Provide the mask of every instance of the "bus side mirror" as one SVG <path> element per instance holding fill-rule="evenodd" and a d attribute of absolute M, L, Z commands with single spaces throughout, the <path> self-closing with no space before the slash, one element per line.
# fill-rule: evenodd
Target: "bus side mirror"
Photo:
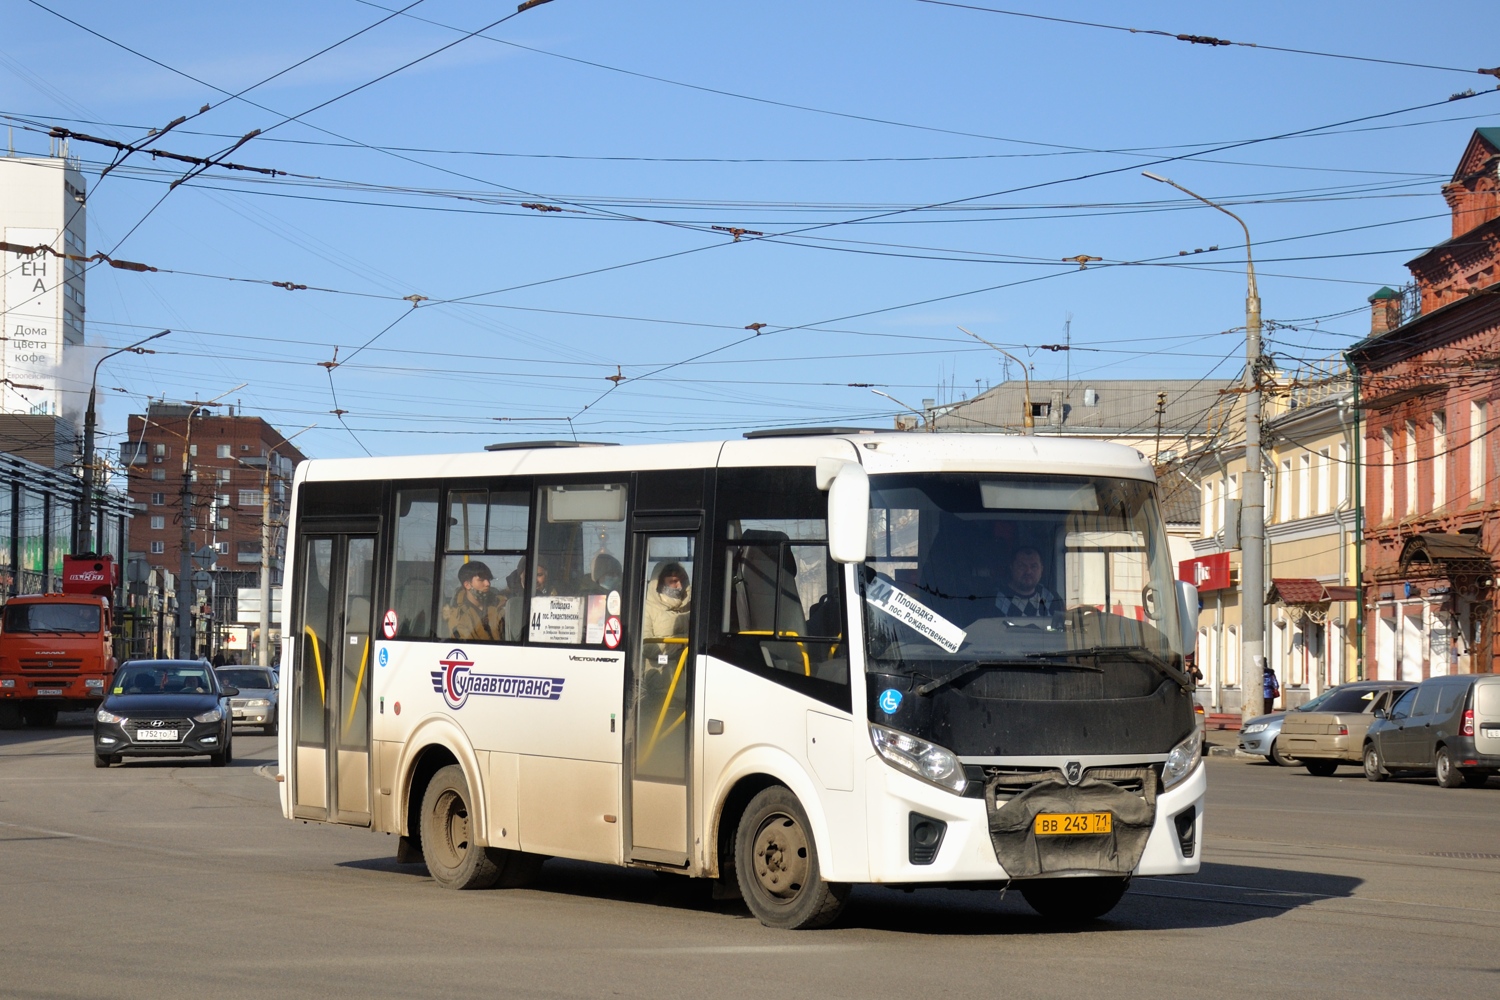
<path fill-rule="evenodd" d="M 1193 584 L 1178 580 L 1176 584 L 1184 652 L 1195 651 L 1198 635 L 1199 609 L 1199 596 L 1197 587 Z"/>
<path fill-rule="evenodd" d="M 862 563 L 868 558 L 870 489 L 868 475 L 862 466 L 852 462 L 841 462 L 836 471 L 820 467 L 818 479 L 821 487 L 826 481 L 829 494 L 827 527 L 830 557 L 838 563 Z"/>

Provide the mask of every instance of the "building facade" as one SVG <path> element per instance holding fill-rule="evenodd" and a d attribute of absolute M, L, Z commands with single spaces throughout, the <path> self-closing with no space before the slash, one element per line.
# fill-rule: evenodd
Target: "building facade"
<path fill-rule="evenodd" d="M 1362 441 L 1366 522 L 1363 569 L 1366 656 L 1376 677 L 1414 680 L 1455 672 L 1492 672 L 1495 664 L 1494 611 L 1496 555 L 1500 548 L 1500 455 L 1493 432 L 1500 424 L 1500 283 L 1500 128 L 1475 131 L 1452 178 L 1441 190 L 1452 212 L 1452 237 L 1408 263 L 1420 298 L 1419 313 L 1402 309 L 1401 296 L 1386 287 L 1373 295 L 1371 335 L 1347 352 L 1356 376 L 1365 423 Z"/>
<path fill-rule="evenodd" d="M 1327 688 L 1360 676 L 1356 576 L 1358 546 L 1357 473 L 1352 457 L 1358 442 L 1352 389 L 1346 372 L 1335 370 L 1306 381 L 1273 374 L 1263 402 L 1262 458 L 1265 481 L 1266 656 L 1282 685 L 1282 707 L 1299 705 Z M 1197 653 L 1204 680 L 1199 697 L 1212 712 L 1240 713 L 1243 693 L 1239 519 L 1245 463 L 1242 408 L 1237 407 L 1230 423 L 1231 443 L 1210 445 L 1189 457 L 1189 477 L 1197 480 L 1201 494 L 1201 524 L 1192 559 L 1180 564 L 1180 577 L 1199 586 L 1202 605 Z M 1251 697 L 1260 698 L 1261 680 L 1251 671 Z"/>
<path fill-rule="evenodd" d="M 279 529 L 294 467 L 305 456 L 276 429 L 259 417 L 236 416 L 231 406 L 223 416 L 182 404 L 152 403 L 146 413 L 129 416 L 127 442 L 121 445 L 121 463 L 128 471 L 128 494 L 139 510 L 132 534 L 132 558 L 142 560 L 159 579 L 183 573 L 184 543 L 189 557 L 208 550 L 214 560 L 190 561 L 189 575 L 200 573 L 194 588 L 199 616 L 213 627 L 198 626 L 199 635 L 215 650 L 226 640 L 225 630 L 238 620 L 236 597 L 239 588 L 258 586 L 262 564 L 263 523 L 268 518 L 273 526 L 268 564 L 273 587 L 280 585 L 284 559 L 284 533 Z"/>
<path fill-rule="evenodd" d="M 50 415 L 81 412 L 88 371 L 79 363 L 83 385 L 73 370 L 75 349 L 84 345 L 84 264 L 58 255 L 86 256 L 85 229 L 85 180 L 76 161 L 63 154 L 49 157 L 0 156 L 0 241 L 4 241 L 4 275 L 0 285 L 0 308 L 5 338 L 0 355 L 0 413 Z"/>

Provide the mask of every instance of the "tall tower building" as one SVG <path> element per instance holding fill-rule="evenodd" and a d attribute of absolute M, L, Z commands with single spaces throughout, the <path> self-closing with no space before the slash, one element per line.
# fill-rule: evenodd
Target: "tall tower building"
<path fill-rule="evenodd" d="M 83 391 L 77 380 L 88 377 L 76 350 L 84 344 L 84 265 L 44 252 L 27 253 L 13 248 L 47 246 L 60 253 L 85 256 L 85 181 L 77 160 L 68 158 L 65 144 L 51 157 L 0 156 L 0 238 L 12 248 L 3 252 L 3 279 L 0 283 L 0 309 L 4 340 L 0 342 L 0 380 L 0 414 L 60 415 L 81 410 Z M 76 363 L 82 375 L 71 370 Z"/>

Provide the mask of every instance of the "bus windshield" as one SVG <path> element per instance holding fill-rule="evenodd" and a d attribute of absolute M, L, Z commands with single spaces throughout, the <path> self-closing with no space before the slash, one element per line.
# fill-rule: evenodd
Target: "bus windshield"
<path fill-rule="evenodd" d="M 922 696 L 948 684 L 963 686 L 978 674 L 1012 673 L 1014 680 L 987 682 L 997 697 L 1028 699 L 1143 697 L 1169 677 L 1182 683 L 1182 643 L 1172 566 L 1151 483 L 1132 479 L 971 474 L 882 475 L 871 479 L 871 558 L 860 568 L 869 672 L 911 677 L 914 692 Z M 1122 687 L 1108 678 L 1136 676 Z"/>
<path fill-rule="evenodd" d="M 96 605 L 51 603 L 43 604 L 24 604 L 12 603 L 4 609 L 3 631 L 9 633 L 99 633 L 101 625 L 101 609 Z"/>

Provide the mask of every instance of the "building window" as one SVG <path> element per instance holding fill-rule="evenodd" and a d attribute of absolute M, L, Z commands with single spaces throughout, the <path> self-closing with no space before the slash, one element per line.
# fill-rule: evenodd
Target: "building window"
<path fill-rule="evenodd" d="M 1319 451 L 1317 478 L 1317 513 L 1324 513 L 1331 512 L 1333 508 L 1331 481 L 1332 470 L 1330 449 L 1324 448 Z"/>
<path fill-rule="evenodd" d="M 263 505 L 263 493 L 259 490 L 238 490 L 238 506 L 243 507 L 259 507 Z"/>
<path fill-rule="evenodd" d="M 232 474 L 232 470 L 228 468 L 222 468 L 217 470 L 217 480 L 220 482 L 226 482 L 230 481 Z"/>
<path fill-rule="evenodd" d="M 1311 454 L 1303 453 L 1299 458 L 1297 507 L 1299 518 L 1308 518 L 1312 512 L 1312 489 Z"/>
<path fill-rule="evenodd" d="M 1442 412 L 1434 412 L 1432 419 L 1433 430 L 1432 437 L 1432 460 L 1431 477 L 1433 493 L 1433 510 L 1442 509 L 1447 503 L 1446 490 L 1447 449 L 1446 415 Z"/>
<path fill-rule="evenodd" d="M 156 443 L 152 445 L 152 454 L 154 457 L 161 458 L 165 457 L 167 453 L 165 444 L 161 443 Z"/>
<path fill-rule="evenodd" d="M 225 555 L 229 554 L 230 550 L 230 543 L 226 541 L 223 541 L 215 543 L 215 550 L 218 554 Z"/>
<path fill-rule="evenodd" d="M 165 527 L 165 519 L 163 515 L 150 516 L 150 528 L 153 530 L 163 530 Z"/>
<path fill-rule="evenodd" d="M 1382 451 L 1380 464 L 1382 471 L 1382 493 L 1381 502 L 1382 518 L 1388 520 L 1394 516 L 1394 434 L 1392 428 L 1386 428 L 1382 431 L 1381 444 Z"/>
<path fill-rule="evenodd" d="M 159 540 L 150 542 L 150 554 L 164 554 L 164 542 Z"/>
<path fill-rule="evenodd" d="M 1408 515 L 1416 514 L 1418 507 L 1418 450 L 1415 423 L 1407 421 L 1405 427 L 1404 469 L 1405 473 L 1405 510 Z"/>
<path fill-rule="evenodd" d="M 219 517 L 216 522 L 217 528 L 222 531 L 230 529 L 230 519 L 227 517 Z"/>
<path fill-rule="evenodd" d="M 165 469 L 152 469 L 150 475 L 150 479 L 157 481 L 164 481 L 166 477 Z"/>
<path fill-rule="evenodd" d="M 1292 487 L 1291 460 L 1283 460 L 1280 467 L 1279 486 L 1280 495 L 1278 505 L 1279 512 L 1278 517 L 1279 522 L 1286 522 L 1292 520 Z"/>
<path fill-rule="evenodd" d="M 189 453 L 191 457 L 197 457 L 198 453 L 198 444 L 190 444 L 189 447 Z"/>
<path fill-rule="evenodd" d="M 1349 449 L 1347 443 L 1340 443 L 1337 450 L 1338 464 L 1336 472 L 1337 488 L 1337 505 L 1340 510 L 1345 508 L 1348 498 L 1349 477 L 1352 473 L 1349 461 Z"/>
<path fill-rule="evenodd" d="M 217 446 L 217 450 L 216 454 L 219 459 L 228 459 L 232 457 L 232 445 L 228 444 L 222 444 Z"/>
<path fill-rule="evenodd" d="M 1469 458 L 1469 480 L 1470 496 L 1472 500 L 1482 500 L 1485 493 L 1486 463 L 1485 459 L 1486 403 L 1477 401 L 1471 403 L 1470 411 Z"/>
<path fill-rule="evenodd" d="M 231 508 L 231 495 L 226 493 L 227 494 L 218 494 L 216 498 L 217 504 L 220 508 Z"/>
<path fill-rule="evenodd" d="M 150 504 L 156 506 L 162 506 L 165 502 L 165 493 L 156 492 L 150 494 Z"/>

